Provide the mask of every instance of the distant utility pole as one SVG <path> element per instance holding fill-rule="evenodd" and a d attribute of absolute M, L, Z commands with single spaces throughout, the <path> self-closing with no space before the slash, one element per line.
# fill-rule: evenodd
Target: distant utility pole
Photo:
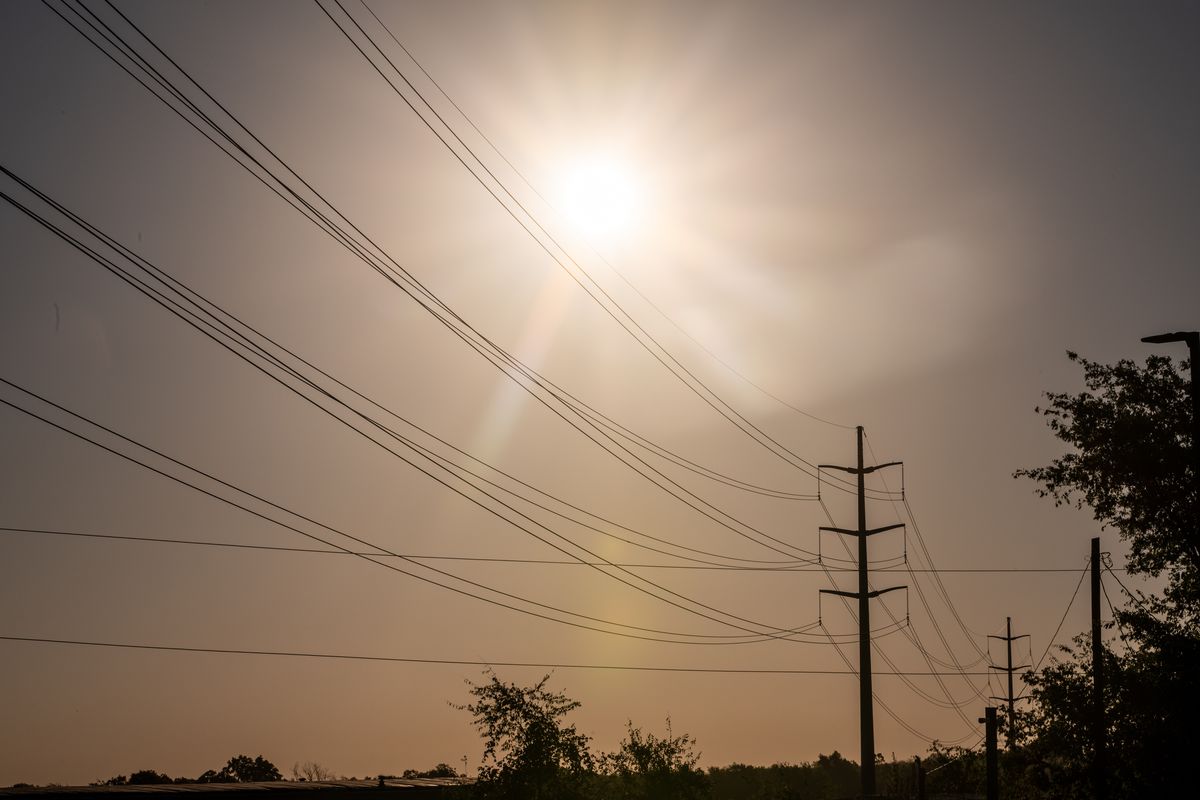
<path fill-rule="evenodd" d="M 1033 667 L 1031 665 L 1013 666 L 1012 642 L 1017 639 L 1029 637 L 1026 635 L 1012 636 L 1011 617 L 1006 617 L 1006 636 L 989 635 L 989 638 L 1006 641 L 1007 657 L 1007 667 L 989 664 L 990 668 L 1007 672 L 1007 681 L 1008 693 L 1006 697 L 994 697 L 990 699 L 1006 701 L 1008 705 L 1008 723 L 1006 737 L 1006 746 L 1011 749 L 1015 738 L 1015 706 L 1014 681 L 1013 677 L 1016 670 Z"/>
<path fill-rule="evenodd" d="M 857 426 L 857 467 L 830 465 L 818 465 L 822 469 L 835 469 L 857 475 L 858 529 L 847 529 L 821 526 L 820 530 L 858 537 L 858 591 L 819 590 L 823 593 L 833 594 L 858 600 L 860 700 L 860 773 L 862 798 L 876 796 L 875 765 L 875 749 L 873 731 L 873 702 L 869 600 L 890 591 L 907 588 L 906 586 L 896 586 L 869 592 L 868 571 L 869 567 L 867 539 L 871 535 L 903 527 L 903 522 L 869 530 L 866 526 L 865 475 L 886 467 L 898 465 L 902 462 L 890 462 L 869 467 L 864 466 L 863 451 L 863 426 Z"/>
<path fill-rule="evenodd" d="M 1101 635 L 1101 607 L 1100 603 L 1101 587 L 1100 577 L 1101 573 L 1100 538 L 1096 537 L 1091 539 L 1091 590 L 1092 636 L 1093 708 L 1092 731 L 1093 746 L 1092 775 L 1095 800 L 1105 800 L 1107 795 L 1104 769 L 1105 749 L 1104 679 L 1103 668 L 1103 649 Z"/>

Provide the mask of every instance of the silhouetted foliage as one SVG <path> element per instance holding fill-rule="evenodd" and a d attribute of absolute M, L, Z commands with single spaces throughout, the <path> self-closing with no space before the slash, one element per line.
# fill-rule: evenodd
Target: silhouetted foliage
<path fill-rule="evenodd" d="M 169 784 L 174 781 L 168 775 L 147 769 L 135 772 L 130 775 L 127 782 L 130 785 L 142 785 Z"/>
<path fill-rule="evenodd" d="M 195 782 L 200 783 L 229 783 L 234 782 L 234 778 L 223 770 L 219 771 L 207 770 L 198 777 Z"/>
<path fill-rule="evenodd" d="M 1038 494 L 1053 498 L 1056 504 L 1088 505 L 1101 525 L 1114 527 L 1130 549 L 1128 567 L 1131 573 L 1167 578 L 1162 597 L 1147 598 L 1150 614 L 1130 614 L 1122 621 L 1149 630 L 1163 626 L 1194 634 L 1200 617 L 1200 542 L 1196 537 L 1196 477 L 1192 473 L 1190 396 L 1188 382 L 1168 357 L 1150 356 L 1144 368 L 1128 360 L 1105 366 L 1068 352 L 1069 359 L 1082 365 L 1087 391 L 1077 394 L 1047 392 L 1048 406 L 1039 409 L 1054 435 L 1073 449 L 1044 467 L 1018 470 L 1014 477 L 1028 477 L 1041 484 Z"/>
<path fill-rule="evenodd" d="M 252 759 L 243 755 L 239 755 L 230 759 L 224 770 L 239 782 L 265 782 L 282 780 L 282 775 L 275 765 L 260 755 Z"/>
<path fill-rule="evenodd" d="M 176 782 L 170 776 L 148 769 L 134 772 L 127 777 L 123 775 L 117 775 L 106 780 L 97 782 L 90 785 L 97 786 L 151 785 L 170 784 Z"/>
<path fill-rule="evenodd" d="M 1127 360 L 1104 366 L 1070 353 L 1069 358 L 1083 367 L 1087 391 L 1077 394 L 1047 393 L 1048 406 L 1041 411 L 1055 435 L 1073 450 L 1045 467 L 1020 470 L 1014 474 L 1040 482 L 1039 493 L 1061 504 L 1090 505 L 1097 520 L 1116 529 L 1129 548 L 1128 572 L 1156 577 L 1165 582 L 1161 594 L 1133 593 L 1130 606 L 1117 610 L 1114 617 L 1122 633 L 1120 652 L 1105 649 L 1106 682 L 1105 713 L 1110 754 L 1106 767 L 1111 796 L 1167 796 L 1190 784 L 1193 732 L 1200 709 L 1200 687 L 1192 674 L 1200 662 L 1200 542 L 1197 538 L 1196 485 L 1191 458 L 1191 411 L 1188 382 L 1168 357 L 1150 356 L 1143 368 Z M 1020 714 L 1024 787 L 1030 797 L 1085 797 L 1091 788 L 1085 772 L 1090 759 L 1091 654 L 1088 638 L 1080 636 L 1072 648 L 1060 648 L 1060 658 L 1037 673 L 1025 676 L 1035 705 Z"/>
<path fill-rule="evenodd" d="M 799 764 L 777 764 L 767 767 L 758 767 L 739 764 L 709 769 L 708 775 L 711 797 L 715 800 L 829 800 L 854 796 L 859 788 L 859 771 L 857 763 L 844 758 L 837 750 L 829 755 L 821 754 L 815 762 Z"/>
<path fill-rule="evenodd" d="M 282 775 L 274 765 L 260 755 L 252 759 L 244 755 L 238 755 L 231 758 L 227 764 L 219 771 L 208 770 L 199 777 L 195 782 L 202 783 L 263 782 L 276 781 L 282 780 Z"/>
<path fill-rule="evenodd" d="M 413 769 L 407 769 L 403 771 L 402 778 L 451 778 L 460 777 L 458 773 L 454 768 L 443 762 L 438 764 L 431 769 L 421 771 Z"/>
<path fill-rule="evenodd" d="M 569 799 L 584 796 L 595 763 L 589 749 L 589 738 L 564 721 L 567 714 L 579 707 L 578 702 L 545 688 L 551 675 L 545 675 L 535 686 L 527 688 L 500 681 L 489 669 L 484 684 L 468 683 L 475 702 L 453 707 L 471 712 L 474 725 L 484 740 L 485 746 L 475 790 L 482 797 L 527 800 Z"/>
<path fill-rule="evenodd" d="M 669 717 L 666 722 L 667 736 L 661 739 L 652 733 L 644 733 L 631 722 L 627 722 L 627 735 L 617 752 L 603 756 L 600 761 L 604 772 L 615 778 L 615 786 L 608 786 L 617 793 L 606 792 L 605 796 L 633 800 L 690 800 L 709 796 L 706 775 L 696 767 L 699 756 L 695 751 L 695 740 L 686 734 L 676 737 L 673 733 Z"/>

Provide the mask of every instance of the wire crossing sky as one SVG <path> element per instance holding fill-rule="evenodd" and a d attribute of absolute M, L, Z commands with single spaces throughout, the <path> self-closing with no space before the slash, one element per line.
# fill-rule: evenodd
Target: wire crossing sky
<path fill-rule="evenodd" d="M 698 739 L 706 765 L 809 760 L 858 740 L 854 609 L 818 591 L 851 588 L 855 557 L 841 537 L 818 530 L 854 519 L 853 481 L 814 465 L 851 463 L 856 424 L 868 429 L 869 463 L 904 461 L 903 476 L 872 475 L 867 485 L 869 524 L 905 528 L 871 543 L 872 589 L 908 585 L 874 601 L 877 747 L 901 755 L 979 738 L 978 709 L 994 694 L 987 643 L 1009 617 L 1043 661 L 1087 623 L 1072 586 L 1095 527 L 1085 512 L 1050 507 L 1009 476 L 1058 454 L 1034 409 L 1042 391 L 1078 388 L 1065 349 L 1102 361 L 1146 356 L 1141 335 L 1195 325 L 1198 181 L 1197 14 L 1190 8 L 947 8 L 917 2 L 871 9 L 801 4 L 287 2 L 164 4 L 140 0 L 31 0 L 0 5 L 0 166 L 0 417 L 5 443 L 0 493 L 0 637 L 6 695 L 0 782 L 82 783 L 142 768 L 189 775 L 240 751 L 362 775 L 478 759 L 479 743 L 455 703 L 487 664 L 511 680 L 551 680 L 581 703 L 580 729 L 611 749 L 629 721 L 654 728 L 665 718 Z M 1118 581 L 1106 582 L 1107 609 L 1127 601 Z M 1122 543 L 1101 532 L 1118 566 Z"/>

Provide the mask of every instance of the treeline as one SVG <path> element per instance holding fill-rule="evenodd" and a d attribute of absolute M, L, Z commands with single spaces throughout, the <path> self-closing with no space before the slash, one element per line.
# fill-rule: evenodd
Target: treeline
<path fill-rule="evenodd" d="M 229 759 L 226 765 L 218 770 L 208 770 L 194 778 L 181 777 L 173 778 L 166 774 L 151 769 L 135 771 L 128 776 L 118 775 L 108 779 L 95 782 L 93 786 L 143 785 L 181 783 L 216 783 L 265 782 L 282 780 L 282 775 L 275 765 L 261 755 L 251 758 L 245 755 L 237 755 Z"/>
<path fill-rule="evenodd" d="M 89 784 L 95 786 L 152 785 L 206 783 L 270 782 L 284 779 L 279 769 L 271 762 L 260 755 L 252 759 L 244 755 L 233 756 L 221 770 L 209 770 L 194 778 L 170 776 L 151 769 L 137 771 L 127 775 L 119 775 Z M 355 777 L 340 777 L 316 762 L 297 762 L 291 769 L 292 780 L 302 782 L 338 780 L 359 780 Z M 382 774 L 375 776 L 365 776 L 365 780 L 381 780 L 398 778 L 453 778 L 462 777 L 447 763 L 440 763 L 428 770 L 406 769 L 400 775 Z M 29 784 L 19 784 L 13 788 L 28 788 Z"/>

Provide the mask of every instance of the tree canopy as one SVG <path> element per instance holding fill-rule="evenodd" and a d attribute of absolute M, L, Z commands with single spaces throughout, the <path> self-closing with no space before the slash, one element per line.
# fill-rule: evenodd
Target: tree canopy
<path fill-rule="evenodd" d="M 688 800 L 707 796 L 707 784 L 704 773 L 696 767 L 700 756 L 695 750 L 696 741 L 687 734 L 674 736 L 669 717 L 666 721 L 666 736 L 661 738 L 652 733 L 646 733 L 633 725 L 632 721 L 627 723 L 627 734 L 617 752 L 603 756 L 601 760 L 605 772 L 616 779 L 617 797 L 633 800 Z"/>
<path fill-rule="evenodd" d="M 489 670 L 485 684 L 469 683 L 474 702 L 454 707 L 472 713 L 474 725 L 483 737 L 485 745 L 478 783 L 480 793 L 486 797 L 542 799 L 580 797 L 595 761 L 589 749 L 590 738 L 565 722 L 565 717 L 581 704 L 562 693 L 548 691 L 549 674 L 530 688 L 502 681 Z"/>
<path fill-rule="evenodd" d="M 1124 359 L 1113 365 L 1098 364 L 1069 351 L 1068 358 L 1082 366 L 1087 390 L 1076 394 L 1047 392 L 1047 405 L 1039 408 L 1053 434 L 1072 449 L 1046 466 L 1017 470 L 1014 476 L 1034 479 L 1040 495 L 1053 498 L 1056 504 L 1087 505 L 1101 525 L 1114 527 L 1130 550 L 1127 566 L 1132 573 L 1168 578 L 1158 610 L 1185 617 L 1180 621 L 1195 627 L 1200 593 L 1200 541 L 1196 540 L 1196 476 L 1192 473 L 1190 384 L 1169 357 L 1150 356 L 1143 367 Z"/>
<path fill-rule="evenodd" d="M 1068 352 L 1068 357 L 1083 368 L 1086 391 L 1075 394 L 1049 392 L 1042 413 L 1054 435 L 1072 449 L 1046 466 L 1019 470 L 1014 475 L 1039 482 L 1038 493 L 1060 504 L 1087 505 L 1102 526 L 1115 528 L 1129 549 L 1128 572 L 1161 580 L 1161 592 L 1125 591 L 1128 603 L 1112 613 L 1121 643 L 1104 648 L 1106 690 L 1103 700 L 1109 748 L 1108 779 L 1112 796 L 1165 796 L 1191 782 L 1189 752 L 1200 703 L 1200 690 L 1191 673 L 1200 662 L 1200 541 L 1197 537 L 1197 476 L 1193 474 L 1189 381 L 1170 358 L 1150 355 L 1143 367 L 1127 360 L 1105 366 Z M 1020 715 L 1025 745 L 1013 759 L 1021 763 L 1030 797 L 1087 797 L 1086 765 L 1091 758 L 1089 733 L 1091 656 L 1083 635 L 1046 668 L 1026 676 L 1034 706 Z"/>

